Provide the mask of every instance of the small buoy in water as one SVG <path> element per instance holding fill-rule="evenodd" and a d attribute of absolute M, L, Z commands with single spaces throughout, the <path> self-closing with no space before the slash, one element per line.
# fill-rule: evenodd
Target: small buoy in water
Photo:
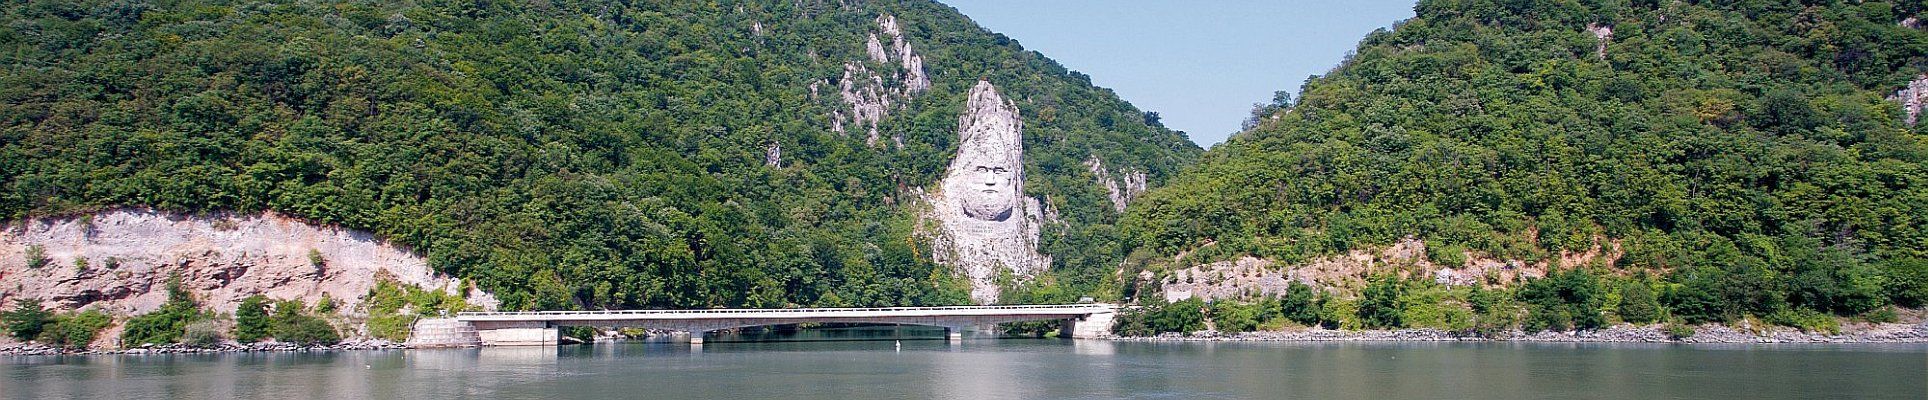
<path fill-rule="evenodd" d="M 372 366 L 370 365 L 366 364 L 364 365 L 365 369 L 372 369 Z"/>
<path fill-rule="evenodd" d="M 901 340 L 897 340 L 896 342 L 895 340 L 894 346 L 896 351 L 901 351 Z"/>

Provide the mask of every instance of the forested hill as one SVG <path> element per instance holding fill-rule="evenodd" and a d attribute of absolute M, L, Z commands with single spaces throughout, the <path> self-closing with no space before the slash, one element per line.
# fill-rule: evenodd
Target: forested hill
<path fill-rule="evenodd" d="M 1385 246 L 1410 236 L 1426 241 L 1431 261 L 1450 266 L 1465 262 L 1465 255 L 1534 261 L 1616 244 L 1626 256 L 1586 270 L 1592 275 L 1635 280 L 1658 292 L 1671 314 L 1691 322 L 1818 311 L 1853 316 L 1897 301 L 1919 307 L 1928 246 L 1928 130 L 1907 124 L 1902 102 L 1888 99 L 1928 69 L 1928 43 L 1920 2 L 1422 0 L 1414 18 L 1365 37 L 1342 66 L 1307 81 L 1300 95 L 1257 108 L 1253 128 L 1210 150 L 1200 163 L 1140 200 L 1121 224 L 1134 247 L 1159 255 L 1189 254 L 1198 262 L 1249 254 L 1290 263 L 1347 251 Z M 1586 286 L 1553 296 L 1551 302 L 1612 298 L 1620 286 Z M 1576 305 L 1574 319 L 1612 309 L 1610 302 Z"/>
<path fill-rule="evenodd" d="M 1054 258 L 1051 282 L 1087 292 L 1124 257 L 1113 224 L 1119 215 L 1086 160 L 1099 159 L 1112 173 L 1141 172 L 1155 186 L 1201 153 L 1189 140 L 1071 70 L 977 26 L 953 9 L 930 1 L 412 1 L 286 1 L 55 0 L 7 2 L 0 11 L 0 217 L 15 219 L 130 206 L 198 212 L 272 210 L 318 222 L 365 229 L 416 248 L 439 270 L 475 280 L 514 309 L 910 305 L 966 302 L 966 284 L 930 259 L 929 245 L 913 233 L 915 191 L 933 185 L 955 152 L 958 120 L 967 90 L 980 79 L 991 81 L 1023 112 L 1027 191 L 1064 222 L 1045 230 L 1042 250 Z M 872 122 L 884 139 L 866 140 Z"/>

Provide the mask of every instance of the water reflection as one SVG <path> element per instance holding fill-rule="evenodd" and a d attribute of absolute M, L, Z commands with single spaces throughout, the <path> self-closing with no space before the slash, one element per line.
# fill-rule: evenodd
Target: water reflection
<path fill-rule="evenodd" d="M 942 340 L 942 330 L 914 332 L 872 329 L 849 332 L 767 332 L 793 341 L 757 342 L 765 333 L 719 338 L 697 351 L 680 342 L 640 341 L 583 346 L 317 353 L 104 356 L 0 357 L 0 398 L 38 399 L 251 398 L 468 398 L 640 397 L 829 399 L 976 398 L 1894 398 L 1928 398 L 1928 345 L 1698 346 L 1659 345 L 1411 343 L 1147 343 L 1047 339 Z M 885 333 L 906 335 L 913 340 L 866 340 Z"/>

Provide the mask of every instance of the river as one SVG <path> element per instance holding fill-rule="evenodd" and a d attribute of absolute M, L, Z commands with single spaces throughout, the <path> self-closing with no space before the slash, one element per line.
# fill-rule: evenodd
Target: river
<path fill-rule="evenodd" d="M 1928 344 L 1771 345 L 1552 344 L 1529 343 L 1158 343 L 1081 340 L 972 338 L 955 343 L 941 339 L 941 331 L 849 328 L 839 330 L 713 335 L 699 348 L 675 342 L 637 341 L 584 346 L 310 353 L 0 357 L 0 397 L 11 399 L 279 398 L 519 398 L 946 399 L 1147 398 L 1151 399 L 1398 398 L 1533 398 L 1928 399 Z"/>

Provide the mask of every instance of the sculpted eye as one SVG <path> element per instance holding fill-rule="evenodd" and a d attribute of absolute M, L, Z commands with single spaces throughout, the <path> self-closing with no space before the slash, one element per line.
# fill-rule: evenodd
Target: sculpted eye
<path fill-rule="evenodd" d="M 1008 171 L 1006 168 L 1000 167 L 996 167 L 998 168 L 994 168 L 994 171 L 998 173 L 1004 173 Z"/>
<path fill-rule="evenodd" d="M 985 172 L 991 169 L 985 166 L 977 166 L 976 168 L 975 166 L 975 171 L 980 172 Z"/>

